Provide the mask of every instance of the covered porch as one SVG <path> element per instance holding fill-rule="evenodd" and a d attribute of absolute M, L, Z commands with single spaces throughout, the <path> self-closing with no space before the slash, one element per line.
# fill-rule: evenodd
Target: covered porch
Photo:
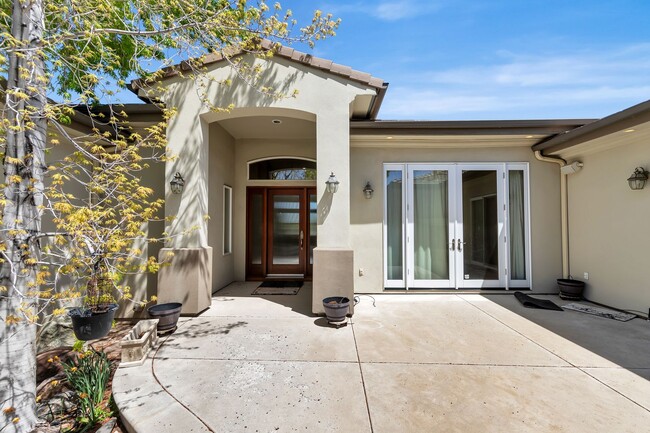
<path fill-rule="evenodd" d="M 166 102 L 180 108 L 167 129 L 170 152 L 178 157 L 166 163 L 166 177 L 183 176 L 185 184 L 182 194 L 175 194 L 167 188 L 165 209 L 166 231 L 172 237 L 160 254 L 161 259 L 172 256 L 171 265 L 161 269 L 158 280 L 158 302 L 183 302 L 183 314 L 197 314 L 210 306 L 210 294 L 235 281 L 260 280 L 281 277 L 314 281 L 313 313 L 323 312 L 320 300 L 325 296 L 338 295 L 352 296 L 354 292 L 353 255 L 350 236 L 350 120 L 374 118 L 386 86 L 382 81 L 363 73 L 289 49 L 283 48 L 270 59 L 246 59 L 264 66 L 260 81 L 288 94 L 299 93 L 299 98 L 271 96 L 241 81 L 226 63 L 218 61 L 206 65 L 215 82 L 232 81 L 232 85 L 209 88 L 199 97 L 196 82 L 176 77 L 164 81 Z M 274 173 L 295 169 L 312 170 L 300 178 L 275 177 Z M 328 192 L 326 181 L 333 172 L 340 183 L 337 193 Z M 205 106 L 205 97 L 214 105 L 237 108 L 215 111 Z M 277 165 L 278 161 L 292 161 L 290 166 Z M 294 225 L 287 222 L 294 218 L 298 220 Z"/>

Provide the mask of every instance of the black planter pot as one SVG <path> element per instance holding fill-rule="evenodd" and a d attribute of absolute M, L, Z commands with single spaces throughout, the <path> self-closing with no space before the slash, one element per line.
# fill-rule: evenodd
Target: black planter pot
<path fill-rule="evenodd" d="M 328 322 L 333 323 L 343 322 L 348 314 L 350 301 L 348 297 L 328 297 L 323 299 L 323 305 Z"/>
<path fill-rule="evenodd" d="M 559 296 L 563 299 L 574 300 L 578 300 L 582 299 L 583 291 L 584 293 L 585 284 L 583 281 L 568 279 L 557 279 L 557 284 L 560 291 Z"/>
<path fill-rule="evenodd" d="M 110 304 L 106 312 L 97 313 L 81 308 L 73 308 L 68 313 L 72 321 L 73 330 L 75 335 L 78 340 L 87 341 L 105 337 L 110 331 L 118 304 Z"/>
<path fill-rule="evenodd" d="M 162 304 L 159 304 L 152 306 L 147 309 L 149 316 L 155 319 L 159 319 L 157 330 L 159 334 L 174 330 L 176 327 L 178 319 L 179 319 L 182 307 L 182 303 L 166 303 Z"/>

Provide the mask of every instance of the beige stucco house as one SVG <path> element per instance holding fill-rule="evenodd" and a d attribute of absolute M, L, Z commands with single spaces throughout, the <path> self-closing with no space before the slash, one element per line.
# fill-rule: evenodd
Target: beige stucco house
<path fill-rule="evenodd" d="M 645 216 L 650 210 L 650 190 L 631 191 L 626 180 L 637 166 L 649 166 L 650 102 L 602 120 L 439 121 L 385 121 L 376 119 L 388 84 L 370 75 L 284 47 L 273 58 L 253 60 L 264 64 L 263 81 L 298 93 L 296 97 L 273 99 L 238 81 L 228 63 L 216 57 L 205 62 L 214 81 L 233 80 L 233 85 L 208 87 L 207 96 L 216 105 L 237 107 L 226 114 L 206 109 L 198 83 L 171 72 L 160 82 L 162 103 L 179 108 L 168 128 L 169 147 L 178 158 L 167 163 L 163 175 L 154 177 L 166 197 L 165 215 L 176 216 L 166 227 L 167 233 L 189 233 L 175 238 L 160 252 L 174 251 L 173 265 L 162 270 L 157 279 L 159 301 L 183 301 L 185 313 L 197 313 L 209 306 L 210 294 L 234 281 L 276 279 L 313 280 L 313 312 L 320 313 L 324 296 L 401 291 L 506 291 L 529 289 L 537 293 L 556 293 L 555 279 L 569 275 L 580 280 L 588 273 L 587 298 L 623 309 L 646 311 L 650 303 L 645 240 L 650 238 Z M 168 184 L 177 172 L 186 180 L 182 194 L 173 194 Z M 582 161 L 563 171 L 563 164 Z M 133 90 L 143 96 L 136 81 Z M 338 189 L 329 187 L 336 177 Z"/>

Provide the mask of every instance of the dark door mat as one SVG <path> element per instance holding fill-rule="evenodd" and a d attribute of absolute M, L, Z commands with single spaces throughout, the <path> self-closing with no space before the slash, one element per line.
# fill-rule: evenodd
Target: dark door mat
<path fill-rule="evenodd" d="M 551 301 L 550 300 L 546 300 L 534 298 L 521 292 L 515 292 L 514 295 L 517 299 L 523 306 L 527 308 L 542 309 L 559 311 L 563 311 L 563 309 Z"/>
<path fill-rule="evenodd" d="M 304 282 L 300 281 L 287 281 L 273 280 L 264 282 L 259 286 L 258 286 L 252 294 L 255 295 L 296 295 L 299 291 Z"/>
<path fill-rule="evenodd" d="M 295 280 L 291 281 L 281 280 L 269 280 L 263 282 L 259 287 L 274 288 L 285 287 L 293 287 L 298 288 L 302 287 L 303 283 L 302 281 L 297 281 Z"/>

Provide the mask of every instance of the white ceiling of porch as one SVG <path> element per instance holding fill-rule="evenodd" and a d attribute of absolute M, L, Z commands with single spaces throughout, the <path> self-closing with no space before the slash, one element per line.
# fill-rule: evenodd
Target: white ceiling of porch
<path fill-rule="evenodd" d="M 251 117 L 239 117 L 222 120 L 218 122 L 234 139 L 292 139 L 315 140 L 316 134 L 316 126 L 314 122 L 306 120 L 289 117 L 279 116 L 255 116 Z M 274 120 L 281 122 L 274 124 Z"/>

